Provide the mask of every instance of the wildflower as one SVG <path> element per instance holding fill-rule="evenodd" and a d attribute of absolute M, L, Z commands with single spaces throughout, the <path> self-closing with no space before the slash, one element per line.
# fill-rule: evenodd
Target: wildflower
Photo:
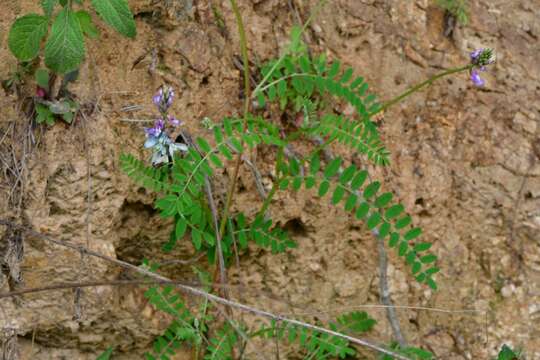
<path fill-rule="evenodd" d="M 165 123 L 162 119 L 155 120 L 154 127 L 150 128 L 144 128 L 145 134 L 146 132 L 147 137 L 157 137 L 162 133 L 164 129 Z"/>
<path fill-rule="evenodd" d="M 470 59 L 473 66 L 470 71 L 471 80 L 475 85 L 479 87 L 484 86 L 485 82 L 481 77 L 478 70 L 482 71 L 486 71 L 486 66 L 491 64 L 495 62 L 495 56 L 492 49 L 486 48 L 482 48 L 474 51 L 470 53 Z"/>
<path fill-rule="evenodd" d="M 182 122 L 174 117 L 175 116 L 170 115 L 168 121 L 169 119 L 169 123 L 173 126 L 176 127 L 181 125 L 182 123 Z"/>
<path fill-rule="evenodd" d="M 43 88 L 39 86 L 37 86 L 36 91 L 36 96 L 40 98 L 44 98 L 46 95 L 46 90 Z"/>
<path fill-rule="evenodd" d="M 166 113 L 171 106 L 173 102 L 175 96 L 175 92 L 172 88 L 167 86 L 162 86 L 159 90 L 157 94 L 153 98 L 153 102 L 158 108 L 161 113 Z"/>
<path fill-rule="evenodd" d="M 471 79 L 475 86 L 481 87 L 484 86 L 485 82 L 480 76 L 478 70 L 476 69 L 472 69 L 471 72 Z"/>

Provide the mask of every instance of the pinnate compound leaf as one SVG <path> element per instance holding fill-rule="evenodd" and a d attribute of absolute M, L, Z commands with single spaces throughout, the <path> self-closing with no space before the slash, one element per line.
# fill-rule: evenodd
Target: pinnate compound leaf
<path fill-rule="evenodd" d="M 83 33 L 77 16 L 66 6 L 58 15 L 53 23 L 50 35 L 45 46 L 45 63 L 49 68 L 58 73 L 64 74 L 69 72 L 78 68 L 84 57 L 85 51 Z"/>
<path fill-rule="evenodd" d="M 28 14 L 16 20 L 11 27 L 8 39 L 8 44 L 9 48 L 15 57 L 21 61 L 29 61 L 33 59 L 38 55 L 41 41 L 45 36 L 47 32 L 47 17 L 42 16 L 35 14 Z"/>
<path fill-rule="evenodd" d="M 92 0 L 92 4 L 95 10 L 105 22 L 111 26 L 121 34 L 132 39 L 136 36 L 136 27 L 133 15 L 126 0 Z"/>

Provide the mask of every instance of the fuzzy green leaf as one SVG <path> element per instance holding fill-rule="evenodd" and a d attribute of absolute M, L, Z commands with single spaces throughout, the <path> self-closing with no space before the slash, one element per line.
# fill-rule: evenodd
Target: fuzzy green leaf
<path fill-rule="evenodd" d="M 78 68 L 84 57 L 85 51 L 83 33 L 77 16 L 71 11 L 69 7 L 64 7 L 57 16 L 52 26 L 50 35 L 45 46 L 45 63 L 49 68 L 58 73 L 65 74 Z"/>
<path fill-rule="evenodd" d="M 47 32 L 47 17 L 42 16 L 35 14 L 28 14 L 16 20 L 11 27 L 8 38 L 8 44 L 9 48 L 15 57 L 21 61 L 29 61 L 38 56 L 41 41 L 45 36 Z"/>
<path fill-rule="evenodd" d="M 126 0 L 92 0 L 91 2 L 95 10 L 105 22 L 111 26 L 123 35 L 130 38 L 134 38 L 136 35 L 136 27 L 133 15 Z"/>

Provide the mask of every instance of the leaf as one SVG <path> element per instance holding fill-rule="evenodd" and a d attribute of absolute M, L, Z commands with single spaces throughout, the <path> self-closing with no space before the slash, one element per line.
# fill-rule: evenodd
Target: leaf
<path fill-rule="evenodd" d="M 407 226 L 412 222 L 412 218 L 410 216 L 406 215 L 406 216 L 397 221 L 395 225 L 396 229 L 401 229 Z"/>
<path fill-rule="evenodd" d="M 377 198 L 375 201 L 375 206 L 379 208 L 383 208 L 384 207 L 392 200 L 393 196 L 394 195 L 390 192 L 386 192 L 379 196 Z"/>
<path fill-rule="evenodd" d="M 414 228 L 405 233 L 404 238 L 407 241 L 413 240 L 414 239 L 421 235 L 422 231 L 421 228 Z"/>
<path fill-rule="evenodd" d="M 330 178 L 334 176 L 339 170 L 339 168 L 341 164 L 341 158 L 337 157 L 335 159 L 330 162 L 327 166 L 324 171 L 324 175 L 326 178 Z"/>
<path fill-rule="evenodd" d="M 211 151 L 211 148 L 207 141 L 203 138 L 202 137 L 198 137 L 196 140 L 196 141 L 200 148 L 203 152 L 207 153 Z"/>
<path fill-rule="evenodd" d="M 437 290 L 438 287 L 437 286 L 436 282 L 430 277 L 429 276 L 426 280 L 427 285 L 433 290 Z"/>
<path fill-rule="evenodd" d="M 327 180 L 323 180 L 325 181 L 322 181 L 319 187 L 319 189 L 318 193 L 319 197 L 323 197 L 328 192 L 330 185 L 330 184 Z"/>
<path fill-rule="evenodd" d="M 368 175 L 367 171 L 365 170 L 361 170 L 363 171 L 358 172 L 356 176 L 354 178 L 351 183 L 351 188 L 356 191 L 356 190 L 362 186 L 366 179 Z"/>
<path fill-rule="evenodd" d="M 78 68 L 84 57 L 85 52 L 83 35 L 79 21 L 75 14 L 66 6 L 58 15 L 52 26 L 50 35 L 45 46 L 45 64 L 55 72 L 63 74 L 67 73 Z"/>
<path fill-rule="evenodd" d="M 175 230 L 176 239 L 181 239 L 184 235 L 186 231 L 187 227 L 187 223 L 185 219 L 183 218 L 179 218 L 176 223 Z"/>
<path fill-rule="evenodd" d="M 381 217 L 379 213 L 378 212 L 374 212 L 369 218 L 367 221 L 367 226 L 369 230 L 373 230 L 380 222 L 381 221 Z"/>
<path fill-rule="evenodd" d="M 349 195 L 344 207 L 345 209 L 345 211 L 352 211 L 356 205 L 358 196 L 357 195 L 353 193 L 354 194 Z"/>
<path fill-rule="evenodd" d="M 364 191 L 364 197 L 366 200 L 370 198 L 375 195 L 378 190 L 379 190 L 380 186 L 381 185 L 379 181 L 374 181 L 368 185 Z"/>
<path fill-rule="evenodd" d="M 320 159 L 318 153 L 316 153 L 311 157 L 310 164 L 310 172 L 311 174 L 315 174 L 319 171 L 320 167 Z"/>
<path fill-rule="evenodd" d="M 422 264 L 419 262 L 417 261 L 413 263 L 412 268 L 412 273 L 413 275 L 419 272 L 421 269 Z"/>
<path fill-rule="evenodd" d="M 37 104 L 36 107 L 36 121 L 37 123 L 41 123 L 45 122 L 49 126 L 54 124 L 54 114 L 50 111 L 48 107 L 42 104 Z"/>
<path fill-rule="evenodd" d="M 434 262 L 437 260 L 437 256 L 432 254 L 428 254 L 430 255 L 426 255 L 420 258 L 420 261 L 424 264 L 426 264 Z"/>
<path fill-rule="evenodd" d="M 425 251 L 431 248 L 432 244 L 430 243 L 425 242 L 423 243 L 419 243 L 414 246 L 414 251 L 417 252 Z"/>
<path fill-rule="evenodd" d="M 113 352 L 113 347 L 109 347 L 108 349 L 99 355 L 96 359 L 97 360 L 108 360 L 110 359 Z"/>
<path fill-rule="evenodd" d="M 28 14 L 16 20 L 11 27 L 8 38 L 8 46 L 15 57 L 21 61 L 29 61 L 33 59 L 38 55 L 41 41 L 45 36 L 47 32 L 47 17 L 42 16 L 35 14 Z"/>
<path fill-rule="evenodd" d="M 49 17 L 51 16 L 55 6 L 58 2 L 58 0 L 42 0 L 41 3 L 42 8 L 46 16 Z"/>
<path fill-rule="evenodd" d="M 335 205 L 341 201 L 345 193 L 345 191 L 343 187 L 338 185 L 335 189 L 332 196 L 332 200 L 331 201 L 333 205 Z"/>
<path fill-rule="evenodd" d="M 405 256 L 405 255 L 407 251 L 408 246 L 407 242 L 403 241 L 400 244 L 398 252 L 399 257 L 400 256 Z"/>
<path fill-rule="evenodd" d="M 392 247 L 396 246 L 399 240 L 399 233 L 394 232 L 390 234 L 389 245 L 391 247 Z"/>
<path fill-rule="evenodd" d="M 382 238 L 386 237 L 389 233 L 391 228 L 391 226 L 388 222 L 384 222 L 379 228 L 379 237 Z"/>
<path fill-rule="evenodd" d="M 355 215 L 358 220 L 362 219 L 366 216 L 369 211 L 370 206 L 369 205 L 369 204 L 365 202 L 361 204 L 360 205 L 357 209 Z"/>
<path fill-rule="evenodd" d="M 136 25 L 132 13 L 126 0 L 92 0 L 91 3 L 95 10 L 105 22 L 114 28 L 121 34 L 132 39 L 136 36 Z"/>
<path fill-rule="evenodd" d="M 83 10 L 81 10 L 75 13 L 79 21 L 82 30 L 84 34 L 85 34 L 91 38 L 95 38 L 99 37 L 99 31 L 95 25 L 92 21 L 92 19 L 89 13 Z"/>
<path fill-rule="evenodd" d="M 389 220 L 398 216 L 404 211 L 404 206 L 401 204 L 397 204 L 388 208 L 385 213 L 385 217 Z"/>
<path fill-rule="evenodd" d="M 47 91 L 48 91 L 49 87 L 49 83 L 50 75 L 48 70 L 46 69 L 41 68 L 37 70 L 36 69 L 35 76 L 36 82 L 39 86 Z"/>

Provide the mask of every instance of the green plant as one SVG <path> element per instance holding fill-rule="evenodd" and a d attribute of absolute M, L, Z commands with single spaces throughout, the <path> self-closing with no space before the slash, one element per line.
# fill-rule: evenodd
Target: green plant
<path fill-rule="evenodd" d="M 436 4 L 443 9 L 453 16 L 457 21 L 463 25 L 465 25 L 468 23 L 468 19 L 467 0 L 436 0 Z"/>
<path fill-rule="evenodd" d="M 504 344 L 501 349 L 497 356 L 496 360 L 525 360 L 524 356 L 520 350 L 514 350 L 510 347 L 508 345 Z"/>
<path fill-rule="evenodd" d="M 9 32 L 8 43 L 10 50 L 17 59 L 23 62 L 32 61 L 38 57 L 42 41 L 47 37 L 44 49 L 44 57 L 46 66 L 53 71 L 60 74 L 65 74 L 77 69 L 84 58 L 85 52 L 85 35 L 91 38 L 97 38 L 100 34 L 92 20 L 90 13 L 84 9 L 76 10 L 76 5 L 83 5 L 83 0 L 41 0 L 43 15 L 33 13 L 22 16 L 14 22 Z M 126 0 L 91 0 L 92 7 L 102 19 L 120 33 L 131 38 L 135 37 L 136 31 L 134 19 Z M 62 6 L 59 11 L 55 12 L 58 5 Z"/>
<path fill-rule="evenodd" d="M 338 60 L 328 61 L 325 56 L 310 56 L 301 38 L 302 28 L 293 28 L 290 45 L 284 55 L 263 65 L 260 72 L 261 80 L 252 92 L 249 82 L 249 69 L 244 66 L 244 115 L 239 118 L 224 117 L 217 124 L 205 120 L 206 134 L 193 140 L 187 131 L 180 129 L 177 139 L 170 138 L 169 126 L 179 127 L 181 123 L 169 113 L 175 91 L 163 86 L 153 100 L 161 115 L 152 128 L 145 129 L 146 137 L 145 147 L 152 150 L 151 165 L 129 154 L 121 155 L 121 168 L 133 180 L 158 194 L 155 207 L 163 218 L 173 218 L 174 225 L 169 238 L 163 245 L 163 250 L 169 253 L 184 237 L 189 237 L 196 251 L 205 254 L 215 270 L 211 283 L 218 284 L 220 294 L 226 298 L 226 269 L 252 244 L 280 254 L 297 245 L 288 233 L 271 219 L 269 207 L 278 191 L 305 191 L 320 198 L 329 197 L 332 205 L 342 204 L 344 211 L 362 221 L 375 238 L 384 240 L 404 261 L 416 281 L 436 290 L 437 256 L 430 252 L 432 243 L 420 239 L 422 232 L 391 192 L 383 192 L 381 181 L 372 180 L 366 164 L 361 166 L 331 153 L 332 145 L 338 143 L 361 155 L 373 166 L 387 166 L 391 156 L 371 118 L 444 76 L 470 70 L 473 81 L 479 85 L 473 72 L 484 68 L 493 60 L 491 50 L 483 48 L 471 55 L 471 64 L 442 72 L 415 86 L 388 102 L 380 103 L 362 76 L 355 76 L 352 68 L 342 66 Z M 174 320 L 164 334 L 156 340 L 153 353 L 147 355 L 147 359 L 167 359 L 184 341 L 197 347 L 196 359 L 234 359 L 235 347 L 242 351 L 248 340 L 255 337 L 272 338 L 298 344 L 310 359 L 323 359 L 331 356 L 343 358 L 354 355 L 355 351 L 346 338 L 303 326 L 275 321 L 253 333 L 241 322 L 229 317 L 224 324 L 208 314 L 214 308 L 208 303 L 196 311 L 189 310 L 173 286 L 156 286 L 147 291 L 146 296 L 155 307 L 171 315 Z M 260 182 L 255 164 L 250 164 L 263 200 L 253 216 L 232 210 L 231 205 L 236 192 L 236 183 L 242 161 L 250 150 L 265 146 L 273 156 L 274 177 L 269 191 Z M 371 329 L 375 323 L 364 312 L 341 315 L 337 321 L 323 324 L 334 332 L 360 333 Z M 229 185 L 224 203 L 219 208 L 213 196 L 212 179 L 222 175 L 226 167 Z M 430 359 L 433 354 L 417 348 L 392 346 L 397 350 L 389 353 L 398 358 Z M 253 99 L 258 99 L 258 108 L 277 106 L 282 122 L 275 122 L 249 110 Z M 231 1 L 238 25 L 243 61 L 248 64 L 246 40 L 241 17 L 235 1 Z M 349 103 L 356 112 L 348 117 L 335 112 L 338 103 Z M 299 143 L 304 144 L 302 154 L 294 150 Z M 151 271 L 158 271 L 158 267 L 152 264 Z"/>

